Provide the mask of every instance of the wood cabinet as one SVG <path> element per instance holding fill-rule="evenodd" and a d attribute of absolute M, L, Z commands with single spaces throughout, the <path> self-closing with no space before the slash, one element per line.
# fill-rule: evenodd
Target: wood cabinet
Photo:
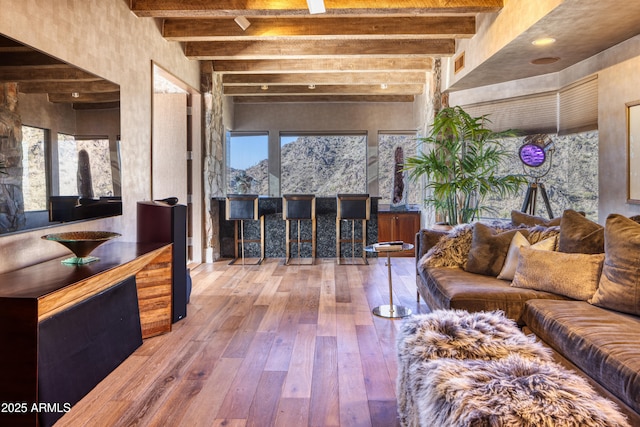
<path fill-rule="evenodd" d="M 102 246 L 93 252 L 100 260 L 81 266 L 65 265 L 56 259 L 0 275 L 0 355 L 0 401 L 7 406 L 0 413 L 0 425 L 23 426 L 50 426 L 143 342 L 143 338 L 171 331 L 171 284 L 172 244 L 143 244 L 114 242 Z"/>
<path fill-rule="evenodd" d="M 420 230 L 420 211 L 378 211 L 378 242 L 400 240 L 406 243 L 414 243 L 416 233 Z M 392 256 L 414 256 L 415 250 L 393 253 Z"/>

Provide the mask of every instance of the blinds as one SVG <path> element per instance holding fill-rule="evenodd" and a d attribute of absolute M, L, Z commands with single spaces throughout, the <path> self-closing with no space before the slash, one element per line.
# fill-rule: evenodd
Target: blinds
<path fill-rule="evenodd" d="M 473 104 L 462 107 L 472 116 L 487 115 L 491 123 L 487 126 L 494 131 L 501 131 L 509 129 L 517 130 L 527 134 L 544 133 L 555 133 L 557 129 L 557 95 L 555 91 L 546 93 L 506 99 L 492 102 Z"/>
<path fill-rule="evenodd" d="M 559 91 L 559 122 L 558 127 L 560 136 L 572 133 L 598 129 L 598 96 L 597 75 L 577 82 Z"/>
<path fill-rule="evenodd" d="M 557 91 L 480 103 L 466 105 L 462 107 L 474 117 L 486 115 L 491 122 L 488 127 L 496 132 L 511 129 L 521 131 L 525 134 L 546 133 L 557 133 L 561 135 L 597 129 L 598 125 L 598 97 L 597 74 L 565 87 Z"/>

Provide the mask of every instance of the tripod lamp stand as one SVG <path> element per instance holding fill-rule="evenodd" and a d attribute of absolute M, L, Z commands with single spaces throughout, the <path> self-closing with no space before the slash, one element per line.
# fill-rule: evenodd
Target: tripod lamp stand
<path fill-rule="evenodd" d="M 538 190 L 539 190 L 546 208 L 549 218 L 554 218 L 546 189 L 540 179 L 548 174 L 551 168 L 552 160 L 552 156 L 555 149 L 553 141 L 546 135 L 532 135 L 526 137 L 523 144 L 519 150 L 519 157 L 522 163 L 525 174 L 534 179 L 529 184 L 521 211 L 535 215 Z M 546 162 L 546 167 L 542 167 Z"/>

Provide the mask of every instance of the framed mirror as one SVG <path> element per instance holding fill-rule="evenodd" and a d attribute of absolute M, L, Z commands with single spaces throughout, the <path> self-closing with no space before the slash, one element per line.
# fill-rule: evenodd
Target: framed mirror
<path fill-rule="evenodd" d="M 637 166 L 640 164 L 640 101 L 627 104 L 627 147 L 628 151 L 627 156 L 627 189 L 628 187 L 627 199 L 629 203 L 640 204 L 640 167 Z"/>
<path fill-rule="evenodd" d="M 118 215 L 122 213 L 120 174 L 120 91 L 118 85 L 0 34 L 0 235 L 55 225 L 66 222 Z"/>

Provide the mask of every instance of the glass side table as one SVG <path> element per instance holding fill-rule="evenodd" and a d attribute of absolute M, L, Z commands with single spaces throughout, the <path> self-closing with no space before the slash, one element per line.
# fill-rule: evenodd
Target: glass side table
<path fill-rule="evenodd" d="M 413 249 L 414 245 L 407 243 L 401 243 L 403 244 L 391 245 L 378 244 L 366 246 L 365 251 L 373 253 L 382 254 L 386 253 L 387 259 L 386 263 L 388 274 L 389 296 L 389 305 L 382 305 L 375 307 L 372 311 L 374 315 L 386 318 L 400 318 L 409 316 L 412 313 L 410 308 L 398 305 L 394 305 L 393 301 L 393 297 L 391 265 L 391 253 L 398 251 L 404 251 Z"/>

